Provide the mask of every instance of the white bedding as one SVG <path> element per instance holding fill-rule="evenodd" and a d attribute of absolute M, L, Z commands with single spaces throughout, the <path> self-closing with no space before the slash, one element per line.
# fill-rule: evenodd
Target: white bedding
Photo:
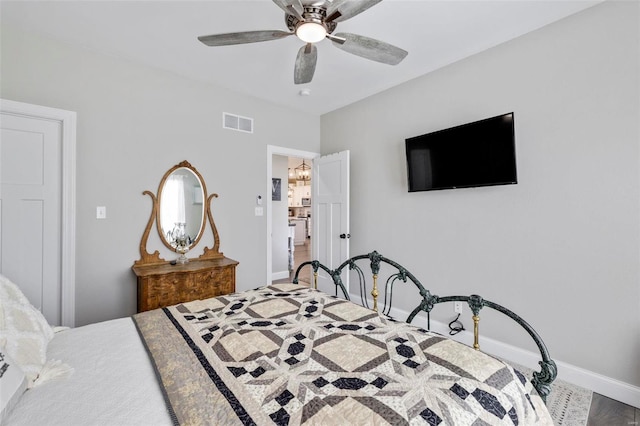
<path fill-rule="evenodd" d="M 171 420 L 151 362 L 131 318 L 122 318 L 68 330 L 57 333 L 49 344 L 47 351 L 48 358 L 60 360 L 76 370 L 71 376 L 45 383 L 24 393 L 6 420 L 6 426 L 21 425 L 84 425 L 172 425 Z"/>

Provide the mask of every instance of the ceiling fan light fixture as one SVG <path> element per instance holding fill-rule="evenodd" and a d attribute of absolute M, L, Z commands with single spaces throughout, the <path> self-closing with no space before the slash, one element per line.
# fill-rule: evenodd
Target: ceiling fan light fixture
<path fill-rule="evenodd" d="M 314 22 L 307 22 L 303 23 L 297 27 L 296 32 L 297 37 L 306 43 L 314 43 L 318 42 L 322 40 L 326 37 L 327 33 L 326 27 L 324 25 Z"/>

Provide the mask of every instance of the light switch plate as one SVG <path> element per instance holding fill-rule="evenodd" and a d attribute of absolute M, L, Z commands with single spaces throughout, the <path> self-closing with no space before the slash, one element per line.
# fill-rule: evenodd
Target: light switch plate
<path fill-rule="evenodd" d="M 106 219 L 106 207 L 104 206 L 97 206 L 96 209 L 96 218 L 99 219 Z"/>
<path fill-rule="evenodd" d="M 263 216 L 263 207 L 255 207 L 255 216 Z"/>

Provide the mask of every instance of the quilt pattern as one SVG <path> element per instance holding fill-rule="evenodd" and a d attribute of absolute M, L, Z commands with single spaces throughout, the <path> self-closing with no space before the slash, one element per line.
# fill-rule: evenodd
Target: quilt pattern
<path fill-rule="evenodd" d="M 168 402 L 177 422 L 182 424 L 369 425 L 500 425 L 553 424 L 544 405 L 524 376 L 501 361 L 437 334 L 388 318 L 355 304 L 306 287 L 290 284 L 277 284 L 241 293 L 183 304 L 138 314 L 134 318 L 158 371 Z"/>

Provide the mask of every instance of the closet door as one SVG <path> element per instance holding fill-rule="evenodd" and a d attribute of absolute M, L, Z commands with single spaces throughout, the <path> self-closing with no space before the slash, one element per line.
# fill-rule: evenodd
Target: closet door
<path fill-rule="evenodd" d="M 60 325 L 68 321 L 63 321 L 63 222 L 63 121 L 19 114 L 8 111 L 3 101 L 0 128 L 0 272 L 19 286 L 30 302 L 42 312 L 51 325 Z"/>

